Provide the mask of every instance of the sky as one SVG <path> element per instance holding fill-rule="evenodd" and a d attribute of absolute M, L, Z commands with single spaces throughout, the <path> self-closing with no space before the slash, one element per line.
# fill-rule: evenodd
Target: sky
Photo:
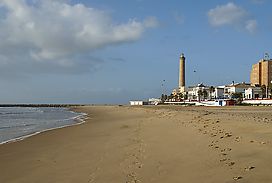
<path fill-rule="evenodd" d="M 124 104 L 131 100 L 159 97 L 163 92 L 168 94 L 178 86 L 179 55 L 184 52 L 186 59 L 186 85 L 194 85 L 198 83 L 215 86 L 229 84 L 233 81 L 238 82 L 249 82 L 251 66 L 263 57 L 264 53 L 272 54 L 271 44 L 272 22 L 272 1 L 266 0 L 212 0 L 206 1 L 186 0 L 58 0 L 0 0 L 0 103 L 69 103 L 92 104 Z"/>

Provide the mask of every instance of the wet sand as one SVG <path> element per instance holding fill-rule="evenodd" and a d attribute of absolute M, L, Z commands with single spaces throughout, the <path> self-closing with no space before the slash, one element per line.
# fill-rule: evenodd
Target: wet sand
<path fill-rule="evenodd" d="M 0 182 L 18 182 L 22 183 L 43 182 L 59 182 L 67 183 L 71 182 L 118 183 L 132 183 L 143 182 L 148 183 L 152 182 L 161 183 L 169 182 L 174 183 L 182 182 L 195 183 L 221 183 L 242 182 L 246 183 L 267 182 L 272 182 L 272 116 L 272 107 L 186 107 L 168 106 L 138 107 L 116 106 L 87 106 L 75 108 L 78 111 L 88 113 L 89 117 L 84 124 L 46 132 L 15 143 L 0 145 Z"/>

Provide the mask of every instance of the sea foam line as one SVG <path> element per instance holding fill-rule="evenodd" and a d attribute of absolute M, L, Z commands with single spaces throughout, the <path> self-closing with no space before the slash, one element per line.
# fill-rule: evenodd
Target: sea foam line
<path fill-rule="evenodd" d="M 78 122 L 73 124 L 65 125 L 59 127 L 51 128 L 39 131 L 26 135 L 19 137 L 14 138 L 6 141 L 0 142 L 0 145 L 10 143 L 17 142 L 23 140 L 32 136 L 38 135 L 38 134 L 54 130 L 63 128 L 68 127 L 80 125 L 84 123 L 85 123 L 88 118 L 88 114 L 86 113 L 79 113 L 79 115 L 71 118 L 73 120 L 78 121 Z M 72 111 L 70 111 L 74 113 L 76 112 Z"/>

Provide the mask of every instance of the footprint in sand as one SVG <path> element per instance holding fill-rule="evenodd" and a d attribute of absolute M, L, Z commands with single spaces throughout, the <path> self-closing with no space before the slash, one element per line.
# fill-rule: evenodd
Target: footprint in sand
<path fill-rule="evenodd" d="M 232 166 L 236 164 L 234 163 L 236 162 L 232 161 L 225 164 L 229 165 L 227 166 Z"/>
<path fill-rule="evenodd" d="M 242 179 L 242 176 L 236 176 L 232 178 L 234 179 L 233 180 L 237 181 L 238 180 Z"/>
<path fill-rule="evenodd" d="M 240 142 L 241 138 L 240 136 L 237 136 L 235 139 L 236 142 Z"/>
<path fill-rule="evenodd" d="M 210 136 L 212 137 L 216 137 L 217 135 L 218 134 L 211 133 Z"/>
<path fill-rule="evenodd" d="M 233 135 L 231 133 L 227 132 L 226 132 L 224 136 L 225 137 L 231 137 Z"/>
<path fill-rule="evenodd" d="M 227 158 L 222 158 L 224 159 L 220 159 L 220 162 L 224 162 L 228 160 Z"/>
<path fill-rule="evenodd" d="M 244 167 L 245 171 L 249 171 L 255 169 L 255 166 L 249 166 L 245 168 Z"/>

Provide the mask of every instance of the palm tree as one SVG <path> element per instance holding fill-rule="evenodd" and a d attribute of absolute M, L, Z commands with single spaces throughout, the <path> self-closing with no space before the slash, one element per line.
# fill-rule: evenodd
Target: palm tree
<path fill-rule="evenodd" d="M 263 99 L 265 95 L 266 97 L 266 85 L 262 85 L 261 87 L 262 93 L 262 97 Z"/>
<path fill-rule="evenodd" d="M 237 102 L 237 104 L 241 104 L 243 100 L 243 94 L 239 92 L 235 93 L 232 93 L 232 99 L 235 99 Z"/>
<path fill-rule="evenodd" d="M 207 90 L 204 89 L 203 92 L 204 99 L 207 99 L 208 94 Z"/>
<path fill-rule="evenodd" d="M 212 99 L 212 93 L 215 92 L 215 87 L 214 86 L 210 86 L 209 91 L 210 99 Z"/>
<path fill-rule="evenodd" d="M 204 94 L 202 89 L 201 89 L 199 90 L 198 91 L 198 100 L 200 101 L 203 95 Z"/>

